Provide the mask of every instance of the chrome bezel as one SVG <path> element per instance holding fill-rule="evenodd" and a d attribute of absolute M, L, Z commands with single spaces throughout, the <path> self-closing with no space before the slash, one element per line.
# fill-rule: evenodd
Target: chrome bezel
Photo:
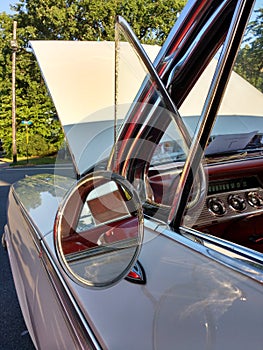
<path fill-rule="evenodd" d="M 239 194 L 231 194 L 228 196 L 227 203 L 228 201 L 229 208 L 230 208 L 235 211 L 238 212 L 242 212 L 246 209 L 247 205 L 245 199 L 239 196 Z M 231 202 L 232 199 L 235 199 L 241 202 L 238 202 L 245 205 L 240 209 L 236 208 L 235 208 L 233 204 Z"/>
<path fill-rule="evenodd" d="M 257 190 L 252 190 L 245 196 L 248 198 L 246 198 L 249 205 L 254 208 L 259 209 L 263 209 L 263 200 L 262 196 L 260 196 L 260 192 Z M 250 194 L 251 196 L 252 194 L 256 196 L 257 198 L 258 196 L 259 201 L 261 201 L 262 203 L 258 205 L 252 202 L 249 198 Z"/>
<path fill-rule="evenodd" d="M 60 263 L 66 274 L 75 282 L 83 286 L 95 289 L 100 289 L 109 287 L 119 282 L 122 278 L 126 277 L 136 262 L 141 249 L 141 245 L 143 240 L 143 214 L 142 205 L 138 195 L 134 188 L 126 179 L 119 175 L 110 171 L 105 171 L 98 171 L 88 174 L 79 181 L 68 193 L 61 204 L 57 212 L 54 228 L 54 242 L 57 256 Z M 132 257 L 127 260 L 126 266 L 119 271 L 115 273 L 113 277 L 107 280 L 99 282 L 82 276 L 74 271 L 70 262 L 74 261 L 71 256 L 69 260 L 63 251 L 61 225 L 64 214 L 69 202 L 75 194 L 79 191 L 80 187 L 84 185 L 88 182 L 96 182 L 99 178 L 108 181 L 114 180 L 117 184 L 127 189 L 134 199 L 136 211 L 136 216 L 138 220 L 138 237 L 128 246 L 116 245 L 115 248 L 113 244 L 111 249 L 102 251 L 102 249 L 98 248 L 98 255 L 103 256 L 114 254 L 119 251 L 119 255 L 126 248 L 132 247 L 134 249 Z M 76 253 L 76 260 L 82 255 L 77 253 Z"/>
<path fill-rule="evenodd" d="M 207 201 L 207 207 L 209 212 L 213 215 L 217 217 L 221 217 L 225 215 L 227 212 L 227 210 L 224 203 L 220 198 L 216 197 L 212 196 L 214 197 L 209 198 Z M 210 206 L 210 204 L 212 201 L 216 201 L 220 204 L 223 211 L 222 213 L 218 213 L 213 210 Z"/>

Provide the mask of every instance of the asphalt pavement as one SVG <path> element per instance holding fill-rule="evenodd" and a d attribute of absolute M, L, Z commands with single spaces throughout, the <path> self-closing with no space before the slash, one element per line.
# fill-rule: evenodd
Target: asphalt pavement
<path fill-rule="evenodd" d="M 17 298 L 12 276 L 9 263 L 8 254 L 1 244 L 0 249 L 0 313 L 1 317 L 0 322 L 0 350 L 22 350 L 24 349 L 29 350 L 34 349 L 34 347 L 24 322 Z M 10 185 L 27 175 L 29 176 L 34 174 L 45 173 L 54 173 L 54 167 L 52 166 L 23 167 L 19 168 L 10 167 L 9 164 L 0 161 L 0 235 L 1 237 L 7 220 L 6 211 L 7 201 Z M 61 175 L 70 170 L 65 167 L 61 167 Z M 59 171 L 56 168 L 56 173 Z"/>

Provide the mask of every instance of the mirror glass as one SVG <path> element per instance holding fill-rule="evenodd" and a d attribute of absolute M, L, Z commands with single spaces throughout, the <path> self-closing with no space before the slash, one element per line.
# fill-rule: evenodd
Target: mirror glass
<path fill-rule="evenodd" d="M 129 182 L 122 177 L 111 172 L 101 171 L 86 176 L 72 189 L 58 212 L 55 230 L 55 240 L 61 262 L 70 276 L 87 285 L 95 287 L 101 287 L 111 285 L 126 275 L 136 261 L 142 240 L 143 232 L 143 226 L 142 207 L 137 194 Z"/>

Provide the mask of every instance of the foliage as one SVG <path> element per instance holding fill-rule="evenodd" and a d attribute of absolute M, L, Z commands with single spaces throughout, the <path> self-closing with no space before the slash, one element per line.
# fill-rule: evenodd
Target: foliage
<path fill-rule="evenodd" d="M 21 124 L 22 120 L 32 120 L 32 125 L 29 132 L 34 135 L 42 134 L 42 144 L 43 148 L 38 149 L 37 153 L 34 152 L 38 146 L 32 146 L 31 149 L 34 154 L 47 154 L 47 148 L 53 151 L 58 148 L 63 136 L 60 125 L 56 120 L 56 113 L 52 103 L 49 97 L 32 53 L 24 48 L 19 38 L 18 43 L 19 49 L 16 54 L 16 112 L 17 146 L 19 155 L 25 155 L 23 135 L 25 127 Z M 12 38 L 13 27 L 13 22 L 11 18 L 5 14 L 0 14 L 1 33 L 3 40 L 1 41 L 0 48 L 2 54 L 0 60 L 0 94 L 1 98 L 0 121 L 0 137 L 4 142 L 4 149 L 9 157 L 12 153 L 12 93 L 11 89 L 12 71 L 12 52 L 10 46 L 10 42 Z M 23 31 L 21 28 L 18 32 L 19 37 Z"/>
<path fill-rule="evenodd" d="M 14 8 L 18 11 L 19 26 L 27 29 L 27 35 L 26 40 L 33 39 L 74 40 L 114 40 L 114 19 L 117 14 L 124 16 L 130 24 L 138 37 L 142 42 L 162 44 L 165 38 L 176 20 L 177 13 L 181 11 L 186 2 L 185 0 L 98 0 L 40 0 L 36 1 L 20 0 Z"/>
<path fill-rule="evenodd" d="M 257 15 L 255 19 L 249 23 L 245 37 L 244 44 L 239 52 L 236 62 L 235 71 L 242 76 L 248 81 L 262 92 L 263 92 L 263 61 L 262 57 L 263 47 L 263 8 L 261 8 L 256 11 Z"/>
<path fill-rule="evenodd" d="M 4 146 L 9 156 L 11 155 L 12 139 L 11 123 L 12 117 L 11 102 L 12 52 L 10 44 L 13 32 L 13 21 L 17 20 L 17 39 L 19 48 L 16 55 L 16 101 L 17 139 L 18 155 L 25 155 L 25 127 L 20 124 L 22 120 L 33 121 L 29 129 L 29 137 L 28 152 L 35 154 L 46 153 L 58 148 L 64 136 L 56 119 L 56 112 L 50 99 L 33 55 L 28 46 L 28 42 L 33 39 L 66 40 L 114 40 L 114 20 L 116 13 L 124 16 L 130 23 L 136 34 L 143 43 L 153 43 L 162 44 L 175 21 L 178 13 L 185 4 L 187 0 L 68 0 L 19 0 L 12 8 L 15 12 L 12 16 L 5 13 L 0 13 L 0 69 L 0 138 L 4 140 Z"/>

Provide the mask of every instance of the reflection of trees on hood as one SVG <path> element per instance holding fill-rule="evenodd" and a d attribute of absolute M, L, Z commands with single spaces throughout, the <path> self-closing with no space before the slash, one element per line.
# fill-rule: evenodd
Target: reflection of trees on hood
<path fill-rule="evenodd" d="M 41 193 L 47 192 L 48 193 L 59 200 L 63 197 L 72 184 L 72 179 L 61 177 L 63 176 L 43 175 L 39 174 L 32 177 L 28 177 L 20 181 L 15 184 L 15 190 L 26 209 L 34 209 L 41 205 Z"/>

